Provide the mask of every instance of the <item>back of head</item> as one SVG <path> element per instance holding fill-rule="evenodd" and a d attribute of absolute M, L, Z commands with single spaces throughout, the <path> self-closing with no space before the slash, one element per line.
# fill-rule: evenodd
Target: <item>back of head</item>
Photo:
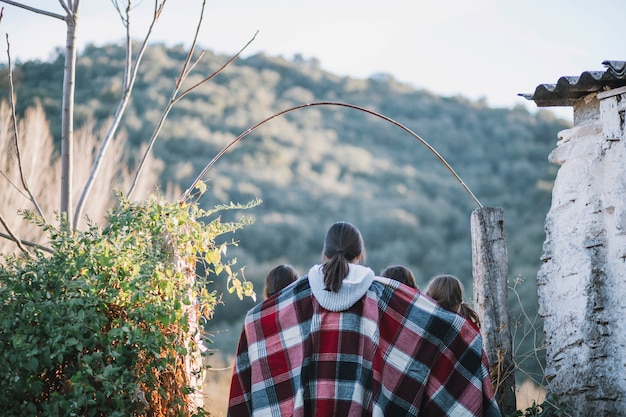
<path fill-rule="evenodd" d="M 291 265 L 286 264 L 282 265 L 279 265 L 269 271 L 266 277 L 265 284 L 265 298 L 266 298 L 279 291 L 298 279 L 299 275 L 297 271 Z"/>
<path fill-rule="evenodd" d="M 330 227 L 326 234 L 323 251 L 324 271 L 324 283 L 327 290 L 335 292 L 340 290 L 343 279 L 349 274 L 349 263 L 353 263 L 357 260 L 364 261 L 365 252 L 362 237 L 360 231 L 352 224 L 345 222 L 337 222 Z"/>
<path fill-rule="evenodd" d="M 444 307 L 450 310 L 457 312 L 463 300 L 463 286 L 459 279 L 451 275 L 439 275 L 432 278 L 429 282 L 425 291 L 425 293 L 437 301 Z"/>
<path fill-rule="evenodd" d="M 399 265 L 394 265 L 386 268 L 381 272 L 381 276 L 393 279 L 398 281 L 404 284 L 416 289 L 418 288 L 416 284 L 414 276 L 411 270 L 405 266 Z"/>
<path fill-rule="evenodd" d="M 480 328 L 480 320 L 478 314 L 467 303 L 463 302 L 463 285 L 457 277 L 450 275 L 438 275 L 430 280 L 426 289 L 425 293 L 437 301 L 444 307 L 448 309 L 456 312 L 475 323 Z"/>

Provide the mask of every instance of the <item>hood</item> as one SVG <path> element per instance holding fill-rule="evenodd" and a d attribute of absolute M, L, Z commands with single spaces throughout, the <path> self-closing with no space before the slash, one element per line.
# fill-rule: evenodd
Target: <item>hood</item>
<path fill-rule="evenodd" d="M 349 264 L 349 274 L 342 282 L 341 288 L 337 293 L 325 290 L 323 279 L 323 265 L 316 265 L 311 268 L 308 273 L 308 278 L 311 289 L 314 296 L 323 308 L 332 311 L 343 311 L 348 309 L 364 296 L 374 279 L 375 275 L 373 270 L 365 266 L 353 264 Z"/>

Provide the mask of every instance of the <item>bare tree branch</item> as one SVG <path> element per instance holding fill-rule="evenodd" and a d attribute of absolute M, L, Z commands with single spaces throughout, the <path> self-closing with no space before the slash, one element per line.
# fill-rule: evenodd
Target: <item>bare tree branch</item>
<path fill-rule="evenodd" d="M 175 88 L 175 92 L 177 92 L 185 78 L 188 76 L 189 72 L 190 63 L 194 53 L 202 23 L 204 15 L 206 0 L 203 0 L 201 11 L 199 15 L 198 21 L 194 35 L 194 37 L 185 61 L 181 69 L 181 72 L 179 76 L 176 81 Z M 192 67 L 196 65 L 197 61 L 192 65 Z M 176 94 L 174 92 L 173 96 Z"/>
<path fill-rule="evenodd" d="M 41 14 L 55 18 L 65 21 L 67 17 L 55 13 L 40 9 L 28 6 L 18 2 L 10 0 L 0 0 L 0 2 L 15 6 L 23 9 L 31 11 L 35 13 Z"/>
<path fill-rule="evenodd" d="M 36 209 L 39 215 L 45 220 L 45 217 L 41 208 L 29 187 L 25 178 L 23 169 L 19 143 L 19 137 L 16 114 L 15 113 L 15 101 L 12 66 L 11 60 L 9 36 L 6 34 L 7 49 L 8 69 L 9 93 L 9 104 L 11 112 L 11 119 L 14 136 L 14 144 L 18 165 L 18 169 L 22 185 L 25 190 L 28 194 L 30 200 Z"/>
<path fill-rule="evenodd" d="M 10 178 L 6 175 L 4 171 L 0 170 L 0 175 L 6 179 L 12 187 L 24 197 L 29 200 L 29 196 L 22 191 L 17 185 L 12 182 Z"/>
<path fill-rule="evenodd" d="M 9 235 L 9 239 L 14 241 L 20 250 L 31 257 L 32 259 L 32 254 L 26 250 L 26 249 L 22 244 L 21 240 L 17 238 L 8 225 L 2 215 L 0 215 L 0 222 L 8 233 Z"/>
<path fill-rule="evenodd" d="M 38 244 L 37 243 L 25 240 L 19 240 L 19 241 L 22 245 L 31 247 L 39 249 L 49 253 L 56 253 L 51 249 L 42 245 Z M 0 237 L 14 241 L 15 241 L 13 237 L 11 235 L 0 232 Z"/>
<path fill-rule="evenodd" d="M 230 59 L 221 67 L 219 69 L 209 76 L 200 81 L 191 87 L 184 91 L 174 99 L 174 104 L 181 99 L 187 94 L 202 84 L 212 79 L 222 71 L 229 65 L 238 58 L 243 51 L 253 42 L 259 32 L 257 31 L 254 35 L 242 49 Z"/>
<path fill-rule="evenodd" d="M 60 5 L 62 6 L 68 16 L 69 15 L 72 13 L 71 4 L 71 2 L 69 5 L 64 2 L 66 1 L 62 0 L 58 0 Z"/>
<path fill-rule="evenodd" d="M 131 72 L 132 64 L 132 40 L 130 32 L 130 10 L 131 8 L 130 1 L 128 1 L 123 13 L 117 0 L 111 0 L 115 8 L 119 15 L 126 32 L 125 69 L 124 68 L 123 82 L 124 90 L 128 89 L 130 82 L 132 71 Z M 151 28 L 148 29 L 151 31 Z"/>
<path fill-rule="evenodd" d="M 71 216 L 72 207 L 73 163 L 74 121 L 75 97 L 75 82 L 77 55 L 76 45 L 78 16 L 78 11 L 81 0 L 75 0 L 72 2 L 68 2 L 66 9 L 69 11 L 66 17 L 66 35 L 62 101 L 61 128 L 61 177 L 60 208 L 61 214 L 66 216 L 68 223 Z"/>
<path fill-rule="evenodd" d="M 203 18 L 206 0 L 203 0 L 198 22 L 192 43 L 180 73 L 176 80 L 169 102 L 163 111 L 146 149 L 139 164 L 131 185 L 127 194 L 128 198 L 130 198 L 136 187 L 139 176 L 140 176 L 148 156 L 152 149 L 158 135 L 163 125 L 168 114 L 172 107 L 177 93 L 182 83 L 188 74 L 187 70 L 190 64 L 197 41 L 198 36 Z"/>
<path fill-rule="evenodd" d="M 109 145 L 116 132 L 129 101 L 134 84 L 137 77 L 138 69 L 148 44 L 149 39 L 156 23 L 167 0 L 155 1 L 155 6 L 153 18 L 135 59 L 135 63 L 132 62 L 132 41 L 130 33 L 130 1 L 128 2 L 124 12 L 122 12 L 116 0 L 112 0 L 115 7 L 121 17 L 123 23 L 126 28 L 126 54 L 124 74 L 124 91 L 110 125 L 104 137 L 88 179 L 83 189 L 75 210 L 73 221 L 73 227 L 78 228 L 84 207 L 87 199 L 100 168 Z"/>
<path fill-rule="evenodd" d="M 231 63 L 240 56 L 243 51 L 256 37 L 256 33 L 250 41 L 236 54 L 225 64 L 215 72 L 190 88 L 184 91 L 181 95 L 177 95 L 182 83 L 189 73 L 190 64 L 197 41 L 197 38 L 199 33 L 205 6 L 206 0 L 203 0 L 202 9 L 199 21 L 193 41 L 186 59 L 179 76 L 176 82 L 169 102 L 165 108 L 152 135 L 147 148 L 142 157 L 130 188 L 127 194 L 129 198 L 133 193 L 148 156 L 152 149 L 157 137 L 161 130 L 167 116 L 175 104 L 185 95 L 205 82 L 211 79 L 218 74 Z M 197 61 L 191 64 L 192 69 L 197 63 Z"/>

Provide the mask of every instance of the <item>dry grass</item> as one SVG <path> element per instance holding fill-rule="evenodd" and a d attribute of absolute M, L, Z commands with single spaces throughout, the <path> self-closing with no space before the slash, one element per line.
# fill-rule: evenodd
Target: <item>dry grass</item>
<path fill-rule="evenodd" d="M 40 206 L 47 221 L 52 224 L 56 223 L 55 214 L 60 208 L 60 182 L 61 170 L 58 151 L 53 142 L 48 121 L 41 105 L 26 110 L 24 117 L 17 124 L 17 128 L 22 169 L 26 183 Z M 0 213 L 6 220 L 10 228 L 19 238 L 44 244 L 40 228 L 22 219 L 17 211 L 27 209 L 35 212 L 35 207 L 29 199 L 21 179 L 15 142 L 15 134 L 11 120 L 11 110 L 4 100 L 0 105 L 0 187 L 2 198 L 0 202 Z M 133 172 L 128 169 L 128 149 L 124 135 L 119 135 L 110 145 L 85 207 L 83 215 L 98 223 L 103 222 L 107 210 L 116 206 L 116 199 L 113 193 L 114 189 L 127 190 L 132 179 Z M 76 204 L 94 163 L 104 129 L 98 128 L 93 120 L 89 120 L 83 126 L 75 131 L 74 142 L 73 187 L 73 202 Z M 159 172 L 162 168 L 162 163 L 150 157 L 140 185 L 134 194 L 135 199 L 143 199 L 155 191 Z M 13 242 L 0 237 L 0 253 L 7 254 L 17 252 L 17 247 Z M 0 232 L 6 232 L 2 227 Z"/>
<path fill-rule="evenodd" d="M 530 380 L 525 380 L 516 390 L 517 409 L 521 410 L 525 410 L 526 408 L 530 407 L 534 404 L 532 403 L 539 404 L 543 403 L 546 397 L 546 390 L 541 386 L 537 385 Z"/>
<path fill-rule="evenodd" d="M 228 400 L 230 388 L 230 384 L 232 375 L 232 366 L 234 362 L 233 358 L 224 359 L 218 356 L 212 356 L 207 361 L 211 366 L 206 375 L 205 382 L 203 386 L 204 400 L 204 408 L 211 413 L 211 416 L 219 417 L 223 417 L 227 415 Z"/>
<path fill-rule="evenodd" d="M 24 119 L 18 122 L 17 128 L 20 135 L 19 150 L 25 182 L 40 205 L 46 218 L 53 220 L 53 209 L 59 207 L 60 196 L 49 191 L 56 188 L 54 184 L 60 176 L 60 169 L 52 138 L 49 132 L 49 125 L 45 119 L 45 115 L 41 106 L 26 110 Z M 11 122 L 11 113 L 7 102 L 1 102 L 0 107 L 0 188 L 2 195 L 0 202 L 0 212 L 7 222 L 9 227 L 19 238 L 38 242 L 42 236 L 39 228 L 23 220 L 16 212 L 20 209 L 26 209 L 35 210 L 22 183 L 17 157 L 17 149 L 14 144 L 14 131 Z M 16 244 L 0 237 L 0 253 L 11 253 L 17 250 Z M 0 228 L 1 233 L 6 231 Z"/>

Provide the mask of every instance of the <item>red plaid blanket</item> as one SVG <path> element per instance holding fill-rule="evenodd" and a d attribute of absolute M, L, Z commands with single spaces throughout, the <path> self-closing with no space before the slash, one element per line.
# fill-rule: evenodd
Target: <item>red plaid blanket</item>
<path fill-rule="evenodd" d="M 347 310 L 335 313 L 324 309 L 313 295 L 307 276 L 248 311 L 239 343 L 231 386 L 228 415 L 233 417 L 256 416 L 427 416 L 500 416 L 488 374 L 488 366 L 480 334 L 461 316 L 444 310 L 426 296 L 394 281 L 376 278 L 363 297 Z"/>

